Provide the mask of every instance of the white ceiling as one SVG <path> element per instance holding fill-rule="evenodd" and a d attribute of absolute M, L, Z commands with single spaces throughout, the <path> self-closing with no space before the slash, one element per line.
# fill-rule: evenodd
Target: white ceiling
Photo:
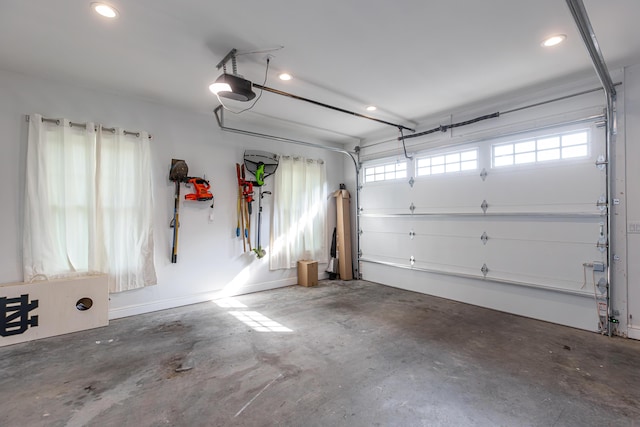
<path fill-rule="evenodd" d="M 326 0 L 320 1 L 254 0 L 219 1 L 205 0 L 110 0 L 120 12 L 118 20 L 108 21 L 92 13 L 89 0 L 3 0 L 0 4 L 0 68 L 12 71 L 143 97 L 202 112 L 211 112 L 219 102 L 206 88 L 220 73 L 215 66 L 233 47 L 241 53 L 285 47 L 269 53 L 273 56 L 266 85 L 346 109 L 418 128 L 423 118 L 546 81 L 589 75 L 594 70 L 564 0 L 395 0 Z M 267 120 L 307 124 L 310 133 L 325 129 L 323 138 L 345 143 L 386 130 L 386 126 L 266 92 L 253 109 L 240 117 L 248 123 Z M 584 0 L 609 69 L 640 62 L 640 0 Z M 263 83 L 266 52 L 238 56 L 238 72 L 253 82 Z M 565 33 L 568 41 L 550 50 L 539 45 L 547 35 Z M 284 83 L 276 78 L 278 71 L 292 72 L 294 80 Z M 379 110 L 370 114 L 363 109 L 368 104 L 378 105 Z M 233 108 L 242 109 L 249 104 L 227 101 Z"/>

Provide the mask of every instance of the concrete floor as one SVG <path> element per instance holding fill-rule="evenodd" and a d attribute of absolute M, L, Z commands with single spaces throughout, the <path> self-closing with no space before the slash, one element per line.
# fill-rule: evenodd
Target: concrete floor
<path fill-rule="evenodd" d="M 640 426 L 640 342 L 599 335 L 361 281 L 327 281 L 314 288 L 291 287 L 233 298 L 220 306 L 212 302 L 112 321 L 109 327 L 0 348 L 0 426 L 275 426 L 405 426 L 424 425 L 523 426 Z M 261 332 L 238 319 L 253 319 L 271 329 L 288 328 L 292 331 Z M 267 322 L 257 312 L 281 325 Z"/>

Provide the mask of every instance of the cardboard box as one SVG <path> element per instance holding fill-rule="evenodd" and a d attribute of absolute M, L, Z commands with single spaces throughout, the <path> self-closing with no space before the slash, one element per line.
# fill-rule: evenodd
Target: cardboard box
<path fill-rule="evenodd" d="M 340 280 L 353 280 L 351 238 L 350 215 L 350 197 L 349 193 L 346 189 L 342 189 L 335 192 L 333 195 L 336 199 L 337 219 L 337 249 L 339 264 L 338 263 Z"/>
<path fill-rule="evenodd" d="M 306 287 L 318 285 L 318 262 L 309 260 L 302 260 L 297 262 L 298 280 L 298 284 Z"/>

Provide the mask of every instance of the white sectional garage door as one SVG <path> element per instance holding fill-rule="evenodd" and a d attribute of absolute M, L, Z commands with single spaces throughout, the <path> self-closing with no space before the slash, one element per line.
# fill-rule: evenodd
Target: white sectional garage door
<path fill-rule="evenodd" d="M 588 124 L 508 137 L 450 148 L 417 153 L 410 162 L 402 158 L 366 163 L 363 169 L 363 187 L 360 195 L 361 271 L 365 279 L 591 330 L 598 328 L 596 296 L 599 289 L 593 286 L 607 273 L 598 271 L 606 262 L 606 219 L 604 207 L 606 180 L 604 168 L 596 165 L 605 150 L 604 129 Z"/>

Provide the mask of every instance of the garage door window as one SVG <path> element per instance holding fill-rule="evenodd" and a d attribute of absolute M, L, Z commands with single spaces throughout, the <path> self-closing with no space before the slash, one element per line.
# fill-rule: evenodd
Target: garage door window
<path fill-rule="evenodd" d="M 580 131 L 571 133 L 546 136 L 522 141 L 499 144 L 492 145 L 492 163 L 494 167 L 498 167 L 525 164 L 584 157 L 588 156 L 589 131 Z"/>
<path fill-rule="evenodd" d="M 365 169 L 365 182 L 369 182 L 391 180 L 399 179 L 407 177 L 407 163 L 403 161 L 404 162 L 397 162 L 389 163 L 367 167 Z"/>
<path fill-rule="evenodd" d="M 475 170 L 478 168 L 478 149 L 467 150 L 443 154 L 434 156 L 417 158 L 416 176 L 424 176 L 464 171 Z"/>

